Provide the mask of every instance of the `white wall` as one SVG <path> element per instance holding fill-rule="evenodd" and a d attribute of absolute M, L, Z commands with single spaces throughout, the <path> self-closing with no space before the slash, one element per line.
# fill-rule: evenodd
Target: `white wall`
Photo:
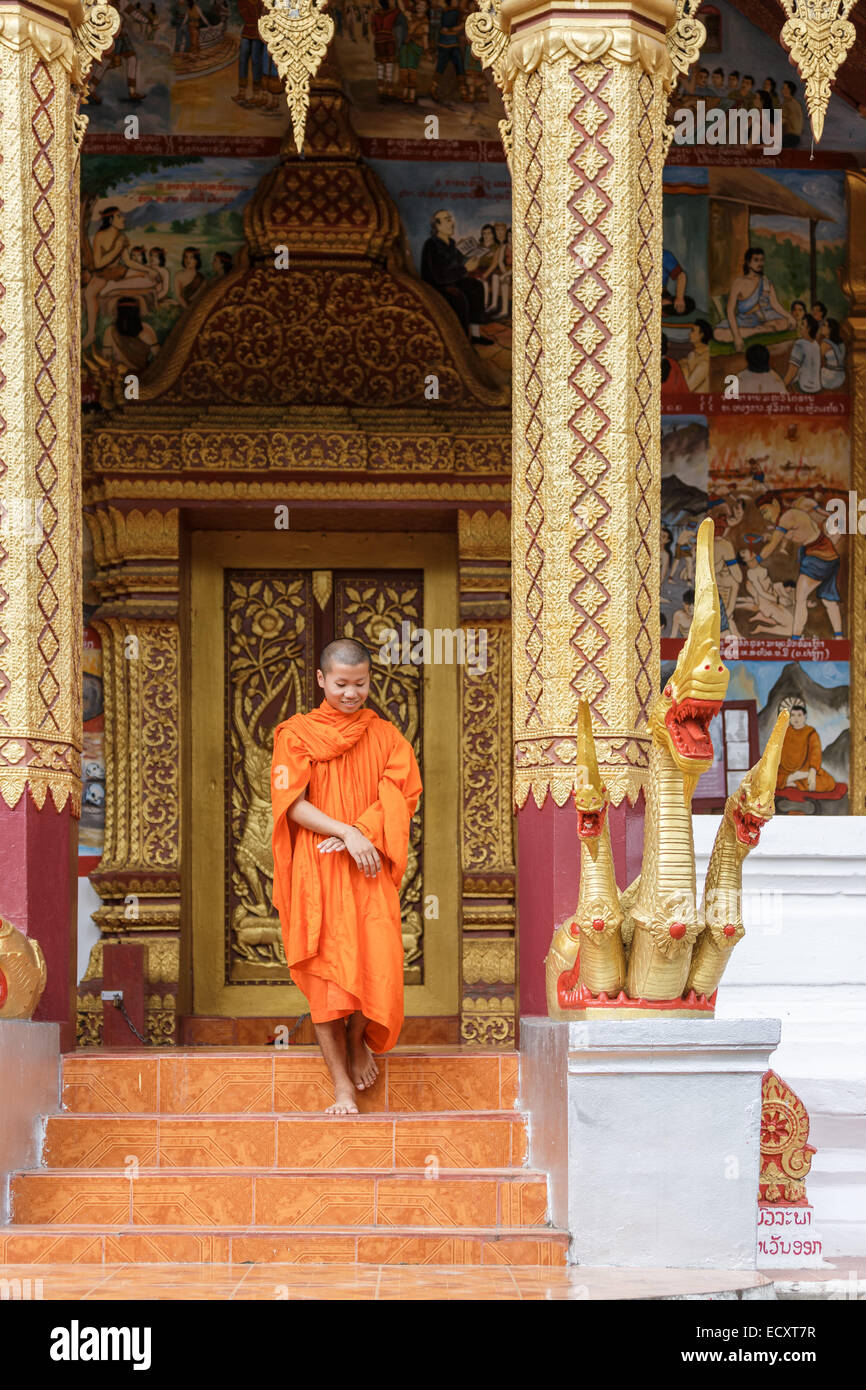
<path fill-rule="evenodd" d="M 89 962 L 90 951 L 100 938 L 100 931 L 90 916 L 101 906 L 101 900 L 92 886 L 89 877 L 83 876 L 78 878 L 78 948 L 77 955 L 78 965 L 77 978 L 80 983 Z M 94 868 L 100 859 L 96 855 L 93 860 Z"/>
<path fill-rule="evenodd" d="M 782 1019 L 782 1041 L 769 1064 L 802 1098 L 811 1118 L 810 1142 L 817 1147 L 807 1188 L 817 1233 L 823 1237 L 825 1255 L 866 1255 L 866 817 L 778 816 L 764 829 L 760 844 L 746 860 L 743 880 L 745 937 L 737 946 L 719 991 L 716 1015 L 721 1018 L 773 1016 Z M 699 887 L 703 880 L 719 817 L 694 817 Z"/>

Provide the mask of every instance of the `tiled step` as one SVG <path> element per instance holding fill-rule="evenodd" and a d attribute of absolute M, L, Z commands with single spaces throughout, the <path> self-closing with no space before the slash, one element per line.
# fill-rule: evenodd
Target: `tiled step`
<path fill-rule="evenodd" d="M 46 1118 L 41 1168 L 11 1175 L 12 1224 L 0 1229 L 0 1263 L 163 1264 L 434 1264 L 563 1266 L 569 1237 L 548 1225 L 546 1176 L 527 1167 L 527 1119 L 517 1110 L 518 1056 L 457 1048 L 400 1048 L 378 1060 L 380 1075 L 371 1091 L 358 1093 L 360 1116 L 326 1116 L 334 1092 L 320 1052 L 314 1048 L 80 1052 L 63 1057 L 63 1112 Z"/>
<path fill-rule="evenodd" d="M 527 1140 L 526 1117 L 515 1111 L 474 1112 L 455 1115 L 403 1113 L 393 1114 L 365 1114 L 354 1117 L 291 1114 L 291 1118 L 271 1115 L 187 1115 L 180 1117 L 64 1113 L 47 1119 L 42 1164 L 48 1168 L 123 1169 L 132 1159 L 144 1168 L 370 1168 L 520 1168 L 526 1161 Z"/>
<path fill-rule="evenodd" d="M 155 1054 L 152 1049 L 112 1053 L 85 1050 L 63 1056 L 63 1110 L 81 1113 L 172 1114 L 321 1113 L 333 1100 L 332 1084 L 318 1048 L 181 1050 Z M 485 1111 L 514 1110 L 517 1101 L 518 1053 L 469 1053 L 463 1049 L 432 1048 L 402 1053 L 395 1051 L 377 1060 L 380 1074 L 370 1091 L 357 1093 L 358 1108 L 365 1113 Z"/>
<path fill-rule="evenodd" d="M 491 1227 L 544 1225 L 547 1212 L 547 1184 L 545 1175 L 525 1169 L 431 1170 L 390 1170 L 347 1169 L 252 1172 L 203 1169 L 126 1173 L 55 1169 L 17 1173 L 10 1177 L 11 1218 L 15 1225 L 32 1223 L 93 1226 L 166 1225 L 197 1227 L 324 1226 Z"/>
<path fill-rule="evenodd" d="M 171 1226 L 132 1227 L 118 1225 L 109 1230 L 94 1226 L 66 1228 L 41 1225 L 26 1225 L 0 1228 L 0 1265 L 53 1265 L 71 1263 L 86 1265 L 158 1265 L 162 1264 L 237 1265 L 252 1262 L 263 1264 L 336 1264 L 565 1266 L 568 1234 L 548 1227 L 514 1228 L 423 1228 L 363 1226 L 306 1230 L 271 1228 L 248 1229 L 227 1227 L 219 1231 Z"/>

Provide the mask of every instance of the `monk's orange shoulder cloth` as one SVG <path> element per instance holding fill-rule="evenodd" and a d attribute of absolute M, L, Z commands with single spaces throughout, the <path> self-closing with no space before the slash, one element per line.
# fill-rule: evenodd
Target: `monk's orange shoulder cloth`
<path fill-rule="evenodd" d="M 398 890 L 408 863 L 410 823 L 423 788 L 412 747 L 395 726 L 366 707 L 347 715 L 323 702 L 310 713 L 291 717 L 275 729 L 271 779 L 274 874 L 273 900 L 280 917 L 287 962 L 335 983 L 366 1002 L 371 980 L 388 980 L 388 994 L 399 991 L 399 1010 L 402 1019 L 402 941 Z M 326 837 L 305 829 L 287 818 L 286 812 L 306 787 L 308 802 L 337 821 L 358 826 L 382 855 L 382 870 L 372 878 L 367 879 L 346 851 L 320 855 L 317 847 Z M 394 1007 L 388 1002 L 389 1023 L 395 1021 Z"/>

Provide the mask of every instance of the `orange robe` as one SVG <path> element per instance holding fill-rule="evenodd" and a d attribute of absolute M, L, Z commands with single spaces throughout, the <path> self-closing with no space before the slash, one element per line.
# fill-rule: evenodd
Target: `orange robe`
<path fill-rule="evenodd" d="M 412 747 L 395 726 L 366 707 L 348 714 L 334 709 L 325 700 L 309 714 L 292 716 L 275 729 L 271 782 L 273 818 L 274 904 L 279 914 L 287 962 L 294 981 L 308 998 L 314 1023 L 344 1017 L 359 1009 L 371 1020 L 364 1034 L 370 1049 L 378 1054 L 393 1048 L 403 1023 L 403 951 L 399 888 L 407 866 L 410 824 L 423 787 Z M 320 854 L 317 848 L 327 837 L 287 819 L 286 812 L 306 786 L 309 803 L 337 821 L 356 825 L 378 849 L 383 865 L 375 877 L 367 878 L 346 850 Z"/>
<path fill-rule="evenodd" d="M 815 791 L 832 791 L 836 785 L 832 776 L 822 768 L 822 751 L 819 737 L 815 729 L 805 724 L 801 729 L 795 729 L 789 725 L 785 733 L 777 778 L 777 793 L 786 787 L 788 777 L 794 772 L 816 768 Z M 808 784 L 806 778 L 797 780 L 796 787 L 808 794 Z"/>

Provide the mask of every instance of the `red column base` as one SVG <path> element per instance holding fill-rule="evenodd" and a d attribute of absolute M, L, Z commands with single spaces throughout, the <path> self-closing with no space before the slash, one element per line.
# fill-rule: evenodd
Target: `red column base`
<path fill-rule="evenodd" d="M 47 964 L 47 985 L 33 1020 L 59 1022 L 62 1051 L 74 1049 L 76 1036 L 77 934 L 77 819 L 72 816 L 69 801 L 59 813 L 49 793 L 41 810 L 35 804 L 27 788 L 12 810 L 0 799 L 0 913 L 26 935 L 37 939 Z"/>
<path fill-rule="evenodd" d="M 517 901 L 518 913 L 517 958 L 520 1015 L 547 1015 L 544 962 L 555 928 L 575 911 L 577 902 L 580 874 L 580 846 L 577 834 L 577 817 L 573 799 L 558 808 L 549 795 L 540 811 L 531 795 L 517 814 Z M 619 807 L 609 806 L 608 817 L 617 882 L 622 891 L 640 872 L 643 844 L 644 798 L 641 792 L 635 807 L 624 800 Z"/>
<path fill-rule="evenodd" d="M 104 945 L 102 991 L 116 990 L 122 994 L 125 1011 L 144 1039 L 148 1038 L 145 1026 L 145 968 L 146 946 L 138 943 L 118 943 Z M 118 1007 L 112 1001 L 103 1001 L 103 1046 L 110 1048 L 138 1048 L 145 1045 L 129 1025 Z"/>

